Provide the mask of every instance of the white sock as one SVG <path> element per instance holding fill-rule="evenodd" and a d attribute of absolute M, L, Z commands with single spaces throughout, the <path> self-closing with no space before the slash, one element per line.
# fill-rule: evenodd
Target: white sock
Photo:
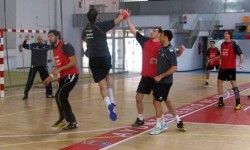
<path fill-rule="evenodd" d="M 143 114 L 138 114 L 139 121 L 140 119 L 141 121 L 145 118 L 143 118 Z"/>
<path fill-rule="evenodd" d="M 107 109 L 109 104 L 110 105 L 111 104 L 110 99 L 107 95 L 104 99 L 104 101 L 106 105 Z"/>
<path fill-rule="evenodd" d="M 157 118 L 156 121 L 156 126 L 161 128 L 161 124 L 162 118 Z"/>
<path fill-rule="evenodd" d="M 114 98 L 114 96 L 112 88 L 108 88 L 108 93 L 111 103 L 116 104 Z"/>
<path fill-rule="evenodd" d="M 181 120 L 180 118 L 177 114 L 175 117 L 175 118 L 178 124 Z"/>

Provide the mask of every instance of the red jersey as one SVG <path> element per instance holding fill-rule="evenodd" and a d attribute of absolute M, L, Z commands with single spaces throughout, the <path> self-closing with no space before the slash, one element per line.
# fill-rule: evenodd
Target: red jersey
<path fill-rule="evenodd" d="M 69 56 L 64 52 L 63 47 L 67 44 L 69 43 L 65 43 L 62 41 L 60 41 L 56 48 L 54 48 L 53 52 L 54 56 L 55 64 L 57 68 L 59 68 L 66 65 L 70 62 L 69 57 L 71 56 Z M 79 71 L 75 64 L 73 67 L 63 70 L 60 73 L 60 78 L 62 78 L 68 75 L 79 73 Z M 68 47 L 71 47 L 71 51 L 74 51 L 73 47 L 71 45 Z"/>
<path fill-rule="evenodd" d="M 220 53 L 217 47 L 211 48 L 213 47 L 209 47 L 208 50 L 207 55 L 208 59 L 209 59 L 213 60 L 208 62 L 210 63 L 207 65 L 211 66 L 215 66 L 219 65 L 219 58 L 215 58 L 220 56 Z"/>
<path fill-rule="evenodd" d="M 223 69 L 236 69 L 236 50 L 235 50 L 233 45 L 234 43 L 234 41 L 229 41 L 231 42 L 223 42 L 221 45 L 221 64 L 220 68 Z"/>
<path fill-rule="evenodd" d="M 160 50 L 161 46 L 160 42 L 156 42 L 151 39 L 148 39 L 144 44 L 142 54 L 142 70 L 141 75 L 143 76 L 154 77 L 156 76 L 157 66 L 156 62 L 151 62 L 149 61 L 153 59 L 152 58 L 156 60 L 157 58 L 158 52 L 159 54 L 159 48 Z"/>

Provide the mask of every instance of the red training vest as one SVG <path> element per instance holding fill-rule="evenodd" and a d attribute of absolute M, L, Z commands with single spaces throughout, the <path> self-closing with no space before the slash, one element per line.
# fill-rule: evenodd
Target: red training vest
<path fill-rule="evenodd" d="M 213 48 L 209 47 L 208 50 L 208 58 L 213 60 L 212 61 L 212 63 L 210 60 L 209 65 L 210 66 L 215 66 L 219 65 L 219 57 L 218 59 L 214 58 L 219 56 L 219 52 L 217 47 Z"/>
<path fill-rule="evenodd" d="M 161 46 L 160 42 L 156 42 L 151 39 L 147 40 L 149 41 L 146 41 L 143 47 L 142 54 L 142 70 L 141 75 L 145 77 L 147 76 L 148 77 L 154 77 L 156 76 L 157 64 L 155 63 L 150 63 L 150 59 L 154 58 L 156 61 L 157 57 L 157 56 L 159 52 L 159 48 L 160 50 Z"/>
<path fill-rule="evenodd" d="M 219 68 L 224 69 L 236 69 L 236 53 L 234 49 L 233 44 L 234 41 L 229 41 L 231 42 L 223 42 L 221 45 L 221 67 Z"/>
<path fill-rule="evenodd" d="M 60 41 L 56 48 L 54 48 L 53 53 L 56 67 L 59 68 L 66 65 L 70 62 L 69 57 L 70 56 L 65 55 L 62 49 L 62 47 L 64 43 L 63 41 Z M 62 78 L 68 75 L 79 73 L 79 71 L 75 64 L 73 67 L 63 70 L 60 72 L 60 76 L 58 77 Z"/>

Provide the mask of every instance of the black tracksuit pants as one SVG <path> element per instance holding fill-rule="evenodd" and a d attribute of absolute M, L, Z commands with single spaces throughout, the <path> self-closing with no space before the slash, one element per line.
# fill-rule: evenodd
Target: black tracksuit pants
<path fill-rule="evenodd" d="M 59 88 L 56 93 L 56 100 L 59 112 L 60 117 L 59 120 L 67 119 L 65 120 L 68 122 L 72 122 L 70 123 L 76 122 L 76 119 L 74 114 L 73 113 L 68 99 L 69 95 L 69 94 L 76 84 L 78 80 L 78 74 L 73 74 L 62 78 L 59 78 Z"/>
<path fill-rule="evenodd" d="M 34 79 L 37 72 L 38 71 L 40 75 L 41 80 L 43 81 L 49 76 L 48 71 L 46 66 L 31 66 L 30 69 L 29 73 L 28 78 L 24 92 L 25 93 L 23 94 L 28 96 L 28 93 L 31 88 L 33 84 Z M 52 93 L 52 87 L 51 83 L 47 86 L 46 87 L 46 95 L 51 95 Z"/>

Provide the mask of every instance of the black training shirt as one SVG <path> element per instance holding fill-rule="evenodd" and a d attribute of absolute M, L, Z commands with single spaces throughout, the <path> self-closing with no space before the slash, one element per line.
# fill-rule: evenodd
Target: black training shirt
<path fill-rule="evenodd" d="M 95 23 L 91 23 L 87 24 L 86 28 L 83 30 L 82 35 L 82 40 L 84 40 L 87 44 L 88 57 L 90 58 L 97 57 L 110 57 L 110 53 L 108 48 L 107 39 L 106 33 L 110 30 L 115 27 L 115 25 L 114 20 L 109 20 L 107 21 L 99 22 Z"/>
<path fill-rule="evenodd" d="M 161 48 L 158 55 L 157 60 L 157 75 L 159 75 L 165 72 L 173 66 L 177 66 L 177 56 L 175 48 L 170 44 L 166 47 L 161 47 Z M 161 83 L 172 83 L 173 81 L 173 74 L 170 75 L 163 78 L 162 79 L 160 82 Z"/>

